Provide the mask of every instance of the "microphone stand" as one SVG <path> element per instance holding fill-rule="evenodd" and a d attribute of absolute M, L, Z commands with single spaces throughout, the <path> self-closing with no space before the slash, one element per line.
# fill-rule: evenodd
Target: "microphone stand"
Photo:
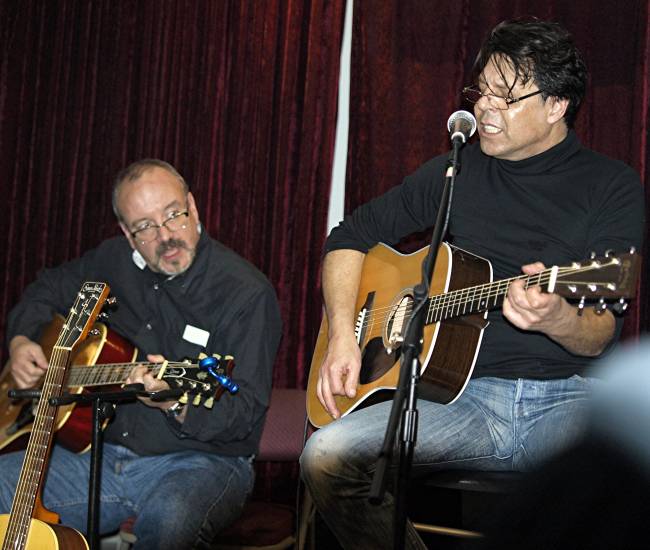
<path fill-rule="evenodd" d="M 404 548 L 407 517 L 407 495 L 414 448 L 417 440 L 418 412 L 416 407 L 417 397 L 417 388 L 421 367 L 419 358 L 422 348 L 426 306 L 428 302 L 429 284 L 432 277 L 439 247 L 446 232 L 451 209 L 451 202 L 455 178 L 459 168 L 459 152 L 466 139 L 455 134 L 452 138 L 452 149 L 448 158 L 444 186 L 428 253 L 423 262 L 422 271 L 422 280 L 413 288 L 413 312 L 405 330 L 398 384 L 394 398 L 383 444 L 379 456 L 369 495 L 369 501 L 373 504 L 380 504 L 384 498 L 386 486 L 386 474 L 391 461 L 397 435 L 398 423 L 400 419 L 399 462 L 395 491 L 394 548 L 400 550 Z"/>

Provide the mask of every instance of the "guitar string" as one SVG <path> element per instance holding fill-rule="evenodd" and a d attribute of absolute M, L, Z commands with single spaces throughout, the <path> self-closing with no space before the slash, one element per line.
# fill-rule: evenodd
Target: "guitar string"
<path fill-rule="evenodd" d="M 133 363 L 110 363 L 99 365 L 74 365 L 70 367 L 71 371 L 69 376 L 67 385 L 73 387 L 80 386 L 103 385 L 113 383 L 120 383 L 126 381 L 127 375 L 133 368 L 143 366 L 148 368 L 150 373 L 157 374 L 162 366 L 162 363 L 140 362 Z M 190 364 L 182 362 L 168 362 L 167 368 L 174 368 L 179 367 L 193 369 L 198 368 L 197 364 Z M 104 380 L 98 381 L 99 378 L 107 376 L 108 380 Z M 113 375 L 115 379 L 111 379 L 111 375 Z"/>
<path fill-rule="evenodd" d="M 428 297 L 429 299 L 440 298 L 444 299 L 453 296 L 455 296 L 462 292 L 470 292 L 483 287 L 488 287 L 499 286 L 504 284 L 509 286 L 510 282 L 520 279 L 522 280 L 531 277 L 531 276 L 522 275 L 524 276 L 515 277 L 511 279 L 507 279 L 474 286 L 463 289 L 458 289 Z M 392 311 L 397 307 L 393 304 L 382 308 L 376 308 L 370 309 L 367 311 L 373 313 L 385 311 Z M 549 279 L 545 281 L 538 280 L 538 283 L 543 282 L 547 282 Z M 541 273 L 546 274 L 549 272 L 547 271 Z M 534 277 L 538 277 L 537 273 Z"/>
<path fill-rule="evenodd" d="M 525 280 L 527 285 L 541 285 L 550 281 L 553 269 L 548 269 L 533 275 L 521 275 L 516 277 L 455 290 L 429 297 L 429 307 L 427 311 L 427 321 L 432 312 L 447 309 L 453 309 L 479 300 L 487 302 L 494 298 L 505 296 L 511 282 L 518 280 Z M 393 304 L 385 307 L 368 309 L 366 318 L 359 328 L 365 328 L 376 322 L 381 323 L 400 307 Z M 602 269 L 602 266 L 586 266 L 580 269 L 566 267 L 558 269 L 558 275 L 569 273 L 581 273 L 596 269 Z M 412 309 L 412 300 L 395 317 L 398 321 L 404 321 Z M 585 284 L 584 281 L 577 283 L 573 281 L 562 281 L 558 280 L 557 284 L 567 285 L 572 284 Z M 382 317 L 378 316 L 382 314 L 387 314 Z M 486 288 L 488 292 L 484 295 Z M 485 307 L 483 311 L 489 308 Z"/>
<path fill-rule="evenodd" d="M 432 308 L 439 307 L 444 304 L 447 308 L 463 304 L 469 303 L 463 294 L 469 294 L 473 292 L 475 298 L 469 302 L 476 301 L 479 288 L 480 290 L 480 298 L 484 298 L 488 301 L 492 298 L 496 298 L 504 295 L 504 290 L 507 291 L 511 282 L 515 280 L 528 279 L 527 275 L 514 278 L 451 291 L 429 297 L 430 304 L 427 311 L 427 315 L 431 313 Z M 396 310 L 395 304 L 381 308 L 375 308 L 367 310 L 368 316 L 368 321 L 361 325 L 364 328 L 370 324 L 377 321 L 381 322 L 390 316 L 391 313 Z M 404 309 L 400 316 L 395 318 L 403 321 L 412 310 L 412 300 Z M 536 275 L 537 283 L 548 282 L 549 278 L 544 280 Z M 486 287 L 488 290 L 488 294 L 483 296 Z M 381 314 L 387 314 L 383 317 L 377 317 Z M 493 287 L 497 287 L 495 291 Z"/>
<path fill-rule="evenodd" d="M 141 362 L 135 362 L 133 363 L 109 363 L 98 365 L 74 365 L 69 368 L 69 373 L 67 383 L 67 387 L 87 386 L 115 384 L 123 382 L 126 380 L 128 374 L 133 368 L 143 366 L 147 368 L 151 374 L 157 375 L 164 364 L 163 363 Z M 168 362 L 165 368 L 180 368 L 188 370 L 197 370 L 201 367 L 196 363 L 189 363 L 182 361 L 180 362 Z M 233 359 L 227 359 L 222 358 L 220 361 L 228 364 Z M 227 371 L 227 367 L 220 367 Z"/>
<path fill-rule="evenodd" d="M 52 353 L 50 363 L 41 392 L 41 398 L 38 403 L 36 412 L 35 427 L 32 431 L 24 459 L 15 495 L 15 503 L 12 507 L 6 540 L 13 538 L 15 542 L 22 544 L 27 538 L 39 485 L 45 462 L 45 457 L 56 414 L 55 407 L 51 406 L 48 401 L 49 397 L 53 395 L 52 387 L 61 386 L 68 354 L 67 350 L 61 350 L 55 346 Z"/>
<path fill-rule="evenodd" d="M 48 424 L 53 424 L 53 417 L 51 423 L 49 419 L 54 413 L 54 407 L 50 406 L 46 399 L 52 392 L 51 387 L 55 384 L 61 361 L 61 357 L 66 355 L 56 348 L 52 353 L 51 368 L 50 376 L 46 376 L 42 391 L 42 399 L 37 407 L 36 433 L 32 447 L 28 447 L 23 468 L 25 469 L 25 483 L 28 487 L 23 490 L 20 504 L 22 508 L 23 528 L 28 530 L 40 478 L 44 462 L 44 457 L 47 447 L 48 440 L 47 432 Z"/>
<path fill-rule="evenodd" d="M 487 294 L 471 295 L 464 291 L 456 291 L 440 296 L 434 296 L 429 298 L 426 321 L 428 323 L 443 321 L 447 319 L 473 313 L 483 313 L 490 309 L 490 305 L 496 306 L 499 299 L 504 297 L 507 293 L 507 288 L 496 290 Z M 394 314 L 392 313 L 398 308 L 392 307 L 383 308 L 385 314 L 381 315 L 380 308 L 368 311 L 367 319 L 361 325 L 362 329 L 376 322 L 382 323 L 392 315 L 396 322 L 403 322 L 408 319 L 413 309 L 412 301 Z M 478 307 L 470 307 L 469 312 L 464 307 L 476 302 Z"/>
<path fill-rule="evenodd" d="M 30 434 L 30 441 L 27 448 L 19 481 L 22 480 L 20 494 L 17 489 L 16 495 L 18 499 L 17 512 L 19 511 L 19 519 L 16 525 L 16 529 L 21 528 L 16 535 L 22 540 L 26 540 L 28 533 L 39 484 L 45 464 L 45 460 L 56 415 L 56 408 L 49 404 L 49 397 L 54 395 L 55 388 L 61 389 L 70 350 L 61 347 L 64 333 L 61 333 L 53 349 L 50 362 L 41 391 L 41 397 L 37 405 L 35 424 L 35 435 Z M 32 486 L 31 492 L 27 489 Z M 22 471 L 26 472 L 24 477 Z"/>

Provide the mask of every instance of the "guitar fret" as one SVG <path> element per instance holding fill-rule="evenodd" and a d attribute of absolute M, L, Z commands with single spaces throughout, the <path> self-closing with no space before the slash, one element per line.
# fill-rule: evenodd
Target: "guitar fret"
<path fill-rule="evenodd" d="M 461 314 L 459 313 L 461 312 L 457 309 L 460 307 L 460 301 L 458 300 L 459 294 L 458 291 L 454 292 L 452 296 L 450 296 L 451 300 L 450 299 L 451 315 L 454 316 Z"/>
<path fill-rule="evenodd" d="M 460 310 L 459 311 L 459 315 L 463 315 L 466 314 L 468 302 L 468 299 L 470 292 L 468 288 L 461 293 L 461 298 L 460 302 L 462 303 L 462 314 Z"/>

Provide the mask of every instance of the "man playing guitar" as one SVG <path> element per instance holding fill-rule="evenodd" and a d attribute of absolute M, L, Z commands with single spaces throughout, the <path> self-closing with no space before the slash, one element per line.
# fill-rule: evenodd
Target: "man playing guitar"
<path fill-rule="evenodd" d="M 116 531 L 125 519 L 135 517 L 136 548 L 152 549 L 203 547 L 209 545 L 221 530 L 236 519 L 253 487 L 253 458 L 257 450 L 270 395 L 273 362 L 281 334 L 281 320 L 275 293 L 267 279 L 253 266 L 202 231 L 196 202 L 184 179 L 170 164 L 149 158 L 131 164 L 117 176 L 113 190 L 113 207 L 123 235 L 107 240 L 78 259 L 44 272 L 29 286 L 9 317 L 10 358 L 7 366 L 20 389 L 35 387 L 48 367 L 48 360 L 37 342 L 43 328 L 55 314 L 66 312 L 83 280 L 107 281 L 118 304 L 109 317 L 110 328 L 132 342 L 139 349 L 139 360 L 181 360 L 215 352 L 233 354 L 237 365 L 233 373 L 240 390 L 236 395 L 224 394 L 211 408 L 183 406 L 167 401 L 155 402 L 143 396 L 135 402 L 118 405 L 114 421 L 106 428 L 100 498 L 100 533 Z M 88 499 L 89 453 L 75 454 L 55 444 L 42 496 L 44 506 L 59 514 L 62 523 L 83 532 L 86 528 Z M 23 458 L 23 451 L 0 455 L 0 513 L 9 513 Z M 144 384 L 145 390 L 156 391 L 168 387 L 167 383 L 152 376 L 144 366 L 132 370 L 127 382 Z"/>
<path fill-rule="evenodd" d="M 496 279 L 540 272 L 545 266 L 562 265 L 610 250 L 624 251 L 641 245 L 643 224 L 643 195 L 638 176 L 631 168 L 584 148 L 571 128 L 585 90 L 586 68 L 568 33 L 558 24 L 526 20 L 501 23 L 493 30 L 475 60 L 476 81 L 464 90 L 465 99 L 474 103 L 480 141 L 462 149 L 462 168 L 456 180 L 448 234 L 452 245 L 490 261 Z M 620 334 L 621 322 L 608 310 L 599 315 L 591 308 L 580 309 L 562 297 L 516 280 L 510 285 L 501 310 L 490 311 L 473 375 L 460 397 L 448 404 L 418 400 L 419 422 L 413 464 L 442 469 L 528 470 L 573 442 L 581 432 L 588 393 L 595 380 L 589 376 L 592 360 L 609 350 Z M 335 399 L 356 397 L 363 357 L 355 334 L 357 292 L 366 252 L 379 242 L 396 243 L 403 237 L 434 225 L 443 184 L 447 155 L 432 159 L 386 194 L 357 209 L 329 234 L 323 270 L 323 288 L 328 327 L 328 344 L 318 375 L 316 392 L 321 405 L 334 420 L 311 437 L 301 459 L 302 473 L 321 515 L 344 548 L 373 549 L 393 547 L 393 500 L 387 497 L 380 506 L 369 505 L 368 496 L 375 465 L 383 441 L 391 402 L 378 403 L 343 417 Z M 406 548 L 423 548 L 423 543 L 411 525 L 407 526 Z"/>

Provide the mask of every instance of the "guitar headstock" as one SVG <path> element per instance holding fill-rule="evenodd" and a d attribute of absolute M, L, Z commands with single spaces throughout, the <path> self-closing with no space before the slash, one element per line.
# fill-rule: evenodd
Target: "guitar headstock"
<path fill-rule="evenodd" d="M 227 391 L 234 394 L 238 391 L 238 387 L 230 378 L 235 365 L 233 357 L 216 355 L 209 357 L 202 354 L 198 365 L 188 363 L 187 366 L 177 365 L 167 368 L 162 377 L 169 385 L 171 389 L 180 389 L 184 392 L 179 400 L 182 404 L 190 402 L 195 406 L 199 406 L 203 400 L 204 407 L 211 409 L 216 401 Z"/>
<path fill-rule="evenodd" d="M 76 343 L 86 338 L 87 335 L 100 312 L 108 296 L 110 288 L 105 282 L 85 282 L 77 294 L 75 301 L 68 314 L 59 335 L 55 346 L 61 348 L 72 349 Z"/>
<path fill-rule="evenodd" d="M 600 257 L 593 255 L 590 259 L 580 262 L 574 262 L 571 266 L 558 268 L 553 291 L 563 296 L 579 301 L 581 310 L 586 302 L 597 301 L 596 311 L 604 311 L 607 306 L 607 301 L 618 301 L 613 308 L 619 312 L 624 310 L 627 306 L 625 300 L 635 297 L 638 277 L 641 265 L 641 256 L 632 249 L 629 253 L 617 254 L 609 252 Z"/>

